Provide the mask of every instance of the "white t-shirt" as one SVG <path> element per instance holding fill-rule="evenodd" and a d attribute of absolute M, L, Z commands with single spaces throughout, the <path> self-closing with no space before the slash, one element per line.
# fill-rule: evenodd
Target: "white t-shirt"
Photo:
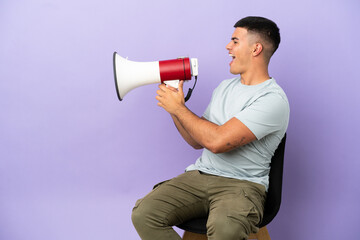
<path fill-rule="evenodd" d="M 238 119 L 250 129 L 257 138 L 257 140 L 245 145 L 224 153 L 215 154 L 205 148 L 202 153 L 195 163 L 186 168 L 186 171 L 197 170 L 207 173 L 220 176 L 239 179 L 246 180 L 264 185 L 268 190 L 268 178 L 271 159 L 277 147 L 285 133 L 288 126 L 290 110 L 288 100 L 285 93 L 273 78 L 257 85 L 243 85 L 238 76 L 236 78 L 225 80 L 217 87 L 213 93 L 212 98 L 203 116 L 208 120 L 218 125 L 222 125 L 229 120 L 234 117 Z"/>

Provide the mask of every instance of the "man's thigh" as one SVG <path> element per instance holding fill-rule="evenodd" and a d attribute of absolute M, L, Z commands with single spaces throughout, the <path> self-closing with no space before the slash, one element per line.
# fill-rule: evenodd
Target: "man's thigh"
<path fill-rule="evenodd" d="M 208 203 L 207 203 L 205 187 L 206 183 L 201 175 L 198 171 L 189 171 L 174 178 L 156 185 L 152 191 L 143 198 L 138 200 L 135 205 L 134 210 L 140 210 L 145 216 L 169 226 L 177 225 L 189 219 L 196 217 L 206 216 Z"/>
<path fill-rule="evenodd" d="M 209 216 L 207 224 L 209 239 L 239 239 L 239 235 L 245 238 L 248 234 L 258 231 L 257 224 L 261 221 L 263 213 L 263 207 L 266 194 L 264 188 L 256 184 L 245 181 L 233 180 L 227 180 L 226 178 L 224 183 L 219 183 L 221 189 L 222 184 L 226 185 L 225 190 L 217 193 L 213 193 L 209 203 L 210 207 Z"/>

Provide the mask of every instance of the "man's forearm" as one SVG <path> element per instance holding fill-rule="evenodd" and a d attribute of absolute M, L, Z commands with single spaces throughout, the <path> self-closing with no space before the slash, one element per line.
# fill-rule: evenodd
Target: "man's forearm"
<path fill-rule="evenodd" d="M 217 134 L 218 134 L 217 129 L 219 126 L 203 118 L 199 117 L 193 113 L 184 105 L 176 114 L 172 114 L 174 121 L 178 128 L 182 129 L 182 131 L 187 137 L 187 139 L 191 139 L 192 142 L 195 143 L 212 151 L 215 146 L 216 146 L 218 137 Z M 180 130 L 179 131 L 187 142 L 188 142 Z M 193 144 L 188 143 L 191 145 Z"/>
<path fill-rule="evenodd" d="M 180 134 L 186 142 L 194 148 L 196 149 L 200 149 L 204 147 L 202 146 L 192 138 L 190 134 L 186 131 L 176 116 L 172 114 L 170 114 L 174 122 L 174 123 Z"/>

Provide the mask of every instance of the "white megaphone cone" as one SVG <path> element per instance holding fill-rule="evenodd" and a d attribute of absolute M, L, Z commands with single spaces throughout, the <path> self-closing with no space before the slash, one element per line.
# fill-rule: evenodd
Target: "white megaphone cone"
<path fill-rule="evenodd" d="M 179 80 L 190 80 L 192 76 L 198 76 L 198 64 L 196 58 L 188 59 L 190 58 L 182 58 L 170 60 L 149 62 L 138 62 L 130 61 L 120 56 L 114 51 L 113 58 L 114 76 L 118 98 L 121 101 L 128 92 L 137 87 L 149 84 L 164 83 L 172 86 L 176 88 L 178 87 Z"/>

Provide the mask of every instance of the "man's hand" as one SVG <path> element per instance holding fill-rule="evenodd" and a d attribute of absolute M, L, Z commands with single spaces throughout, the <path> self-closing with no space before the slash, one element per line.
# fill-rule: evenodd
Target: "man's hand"
<path fill-rule="evenodd" d="M 159 85 L 159 90 L 157 90 L 157 94 L 156 99 L 159 101 L 157 105 L 165 109 L 168 113 L 176 115 L 177 111 L 181 110 L 185 105 L 184 95 L 183 91 L 183 87 L 184 81 L 180 81 L 178 88 L 178 89 L 162 84 Z"/>

